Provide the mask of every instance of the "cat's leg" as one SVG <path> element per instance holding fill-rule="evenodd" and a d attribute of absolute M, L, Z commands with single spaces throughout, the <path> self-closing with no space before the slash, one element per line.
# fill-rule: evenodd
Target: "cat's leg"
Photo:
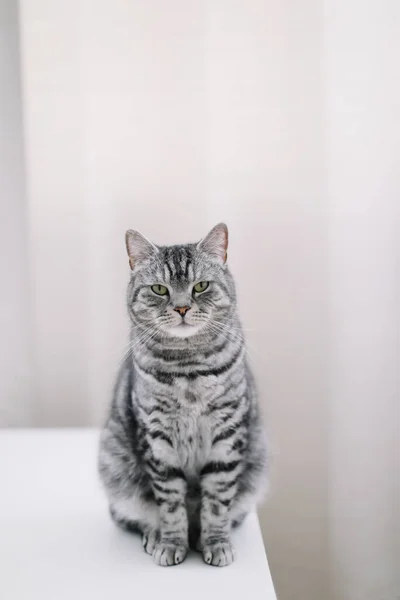
<path fill-rule="evenodd" d="M 153 488 L 159 511 L 159 519 L 160 537 L 154 548 L 153 559 L 156 564 L 163 566 L 170 566 L 180 564 L 185 559 L 188 549 L 188 520 L 185 501 L 187 486 L 183 473 L 178 468 L 170 466 L 153 459 L 152 463 L 154 468 L 153 475 Z"/>
<path fill-rule="evenodd" d="M 237 493 L 238 485 L 238 478 L 242 469 L 242 462 L 233 454 L 220 448 L 218 452 L 212 452 L 211 459 L 203 468 L 201 472 L 201 548 L 204 561 L 208 564 L 216 566 L 225 566 L 230 564 L 234 561 L 235 551 L 230 539 L 231 527 L 231 521 L 230 508 Z"/>

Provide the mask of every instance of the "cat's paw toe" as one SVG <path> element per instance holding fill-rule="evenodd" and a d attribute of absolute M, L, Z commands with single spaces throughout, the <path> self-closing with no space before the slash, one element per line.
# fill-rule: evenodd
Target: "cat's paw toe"
<path fill-rule="evenodd" d="M 164 543 L 158 543 L 155 547 L 153 554 L 153 559 L 156 564 L 162 566 L 171 566 L 179 564 L 183 562 L 187 554 L 187 547 L 183 545 L 176 545 Z"/>
<path fill-rule="evenodd" d="M 231 565 L 235 558 L 235 550 L 230 542 L 217 542 L 209 545 L 204 545 L 202 549 L 203 559 L 206 563 L 215 566 L 226 566 Z"/>
<path fill-rule="evenodd" d="M 157 544 L 159 537 L 158 531 L 154 529 L 146 533 L 143 533 L 142 538 L 142 544 L 144 549 L 147 554 L 153 555 L 154 550 Z"/>

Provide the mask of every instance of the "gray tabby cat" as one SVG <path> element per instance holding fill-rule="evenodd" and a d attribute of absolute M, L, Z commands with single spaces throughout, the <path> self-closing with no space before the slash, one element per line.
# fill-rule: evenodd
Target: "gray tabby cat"
<path fill-rule="evenodd" d="M 190 546 L 200 550 L 206 563 L 218 566 L 230 565 L 234 559 L 234 549 L 230 540 L 231 528 L 241 523 L 246 514 L 260 498 L 266 478 L 266 446 L 257 403 L 255 386 L 246 360 L 243 336 L 237 313 L 234 281 L 226 264 L 228 236 L 226 225 L 218 224 L 200 243 L 165 247 L 155 246 L 139 233 L 131 230 L 125 236 L 132 273 L 128 289 L 128 309 L 132 325 L 130 351 L 120 371 L 108 420 L 102 434 L 99 461 L 100 474 L 109 499 L 111 516 L 123 528 L 141 532 L 144 548 L 158 565 L 174 565 L 183 562 Z"/>

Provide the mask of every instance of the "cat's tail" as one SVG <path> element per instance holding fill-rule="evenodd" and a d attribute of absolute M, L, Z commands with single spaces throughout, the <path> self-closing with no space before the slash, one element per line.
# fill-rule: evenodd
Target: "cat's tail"
<path fill-rule="evenodd" d="M 130 533 L 137 533 L 142 534 L 143 530 L 139 521 L 129 520 L 118 515 L 111 505 L 109 509 L 111 518 L 118 527 Z"/>

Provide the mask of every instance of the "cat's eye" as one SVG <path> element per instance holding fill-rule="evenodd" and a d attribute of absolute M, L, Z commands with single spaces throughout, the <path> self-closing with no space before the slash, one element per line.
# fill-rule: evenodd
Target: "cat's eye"
<path fill-rule="evenodd" d="M 209 282 L 205 281 L 204 281 L 197 283 L 193 288 L 196 293 L 200 293 L 206 290 L 209 286 Z"/>
<path fill-rule="evenodd" d="M 168 288 L 162 285 L 156 284 L 151 286 L 152 291 L 156 294 L 162 296 L 164 296 L 168 294 Z"/>

